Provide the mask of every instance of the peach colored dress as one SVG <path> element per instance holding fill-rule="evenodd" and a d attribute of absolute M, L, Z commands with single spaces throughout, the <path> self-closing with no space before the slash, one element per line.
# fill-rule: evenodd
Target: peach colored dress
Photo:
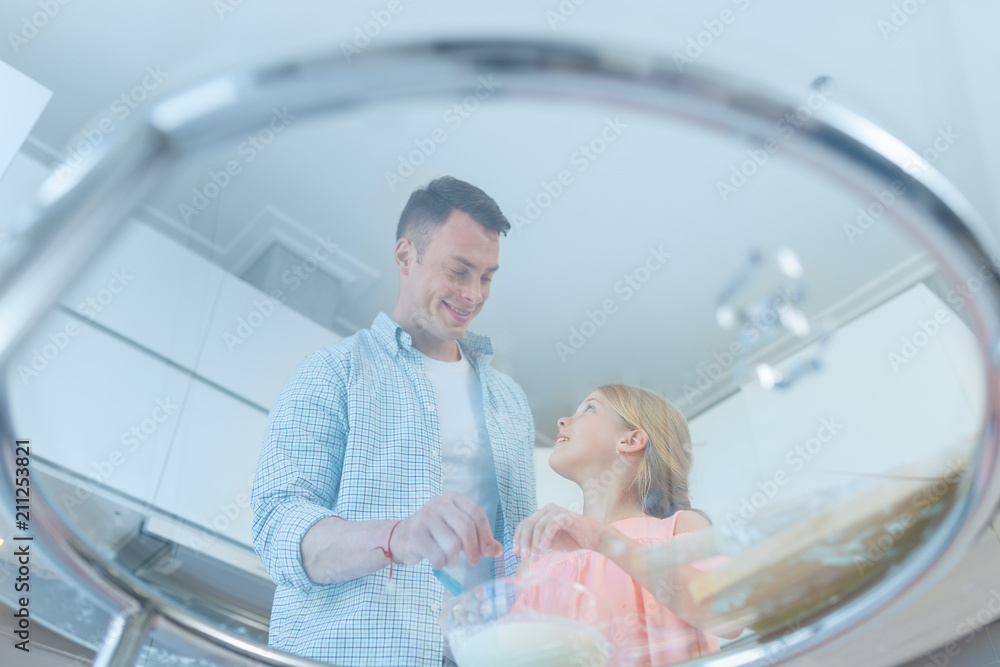
<path fill-rule="evenodd" d="M 613 606 L 615 618 L 614 646 L 608 665 L 633 667 L 670 664 L 719 651 L 719 638 L 703 632 L 684 622 L 615 564 L 601 554 L 588 550 L 577 550 L 569 552 L 550 551 L 529 562 L 528 572 L 576 582 L 605 597 Z M 673 539 L 678 512 L 667 518 L 637 517 L 611 522 L 620 532 L 639 543 L 652 545 Z M 551 603 L 543 600 L 524 600 L 532 608 L 551 607 Z M 700 569 L 709 569 L 711 565 L 706 561 L 691 564 Z"/>

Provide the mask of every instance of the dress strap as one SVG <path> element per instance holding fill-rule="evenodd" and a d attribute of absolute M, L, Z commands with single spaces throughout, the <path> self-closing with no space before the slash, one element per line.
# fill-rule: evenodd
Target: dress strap
<path fill-rule="evenodd" d="M 683 510 L 677 510 L 669 517 L 664 520 L 670 522 L 669 527 L 669 537 L 672 538 L 676 535 L 676 525 L 679 513 Z"/>

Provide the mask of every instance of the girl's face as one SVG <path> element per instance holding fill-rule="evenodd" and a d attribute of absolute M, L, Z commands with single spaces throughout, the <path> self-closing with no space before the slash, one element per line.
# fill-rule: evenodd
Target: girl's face
<path fill-rule="evenodd" d="M 618 415 L 599 391 L 593 391 L 580 405 L 573 416 L 559 418 L 558 423 L 559 433 L 549 460 L 550 467 L 561 476 L 579 483 L 609 468 L 616 458 L 616 448 L 627 435 L 627 430 L 620 424 Z"/>

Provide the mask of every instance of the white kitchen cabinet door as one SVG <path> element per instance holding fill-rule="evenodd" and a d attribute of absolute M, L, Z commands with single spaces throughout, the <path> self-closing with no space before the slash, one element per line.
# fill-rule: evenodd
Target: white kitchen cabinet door
<path fill-rule="evenodd" d="M 83 477 L 74 491 L 74 499 L 85 501 L 100 483 L 143 502 L 151 502 L 191 380 L 188 374 L 62 311 L 50 312 L 14 356 L 6 371 L 16 437 L 31 439 L 31 452 Z M 64 507 L 79 507 L 71 498 L 62 503 Z"/>
<path fill-rule="evenodd" d="M 60 298 L 60 303 L 150 350 L 188 369 L 195 369 L 225 273 L 203 258 L 141 223 L 130 221 L 88 265 L 84 272 Z"/>
<path fill-rule="evenodd" d="M 267 416 L 264 412 L 235 397 L 197 380 L 193 385 L 176 433 L 175 443 L 165 464 L 162 478 L 155 500 L 156 507 L 205 529 L 249 546 L 252 515 L 249 504 L 249 496 Z M 204 551 L 212 553 L 211 542 L 214 538 L 206 535 L 202 538 L 209 543 Z"/>

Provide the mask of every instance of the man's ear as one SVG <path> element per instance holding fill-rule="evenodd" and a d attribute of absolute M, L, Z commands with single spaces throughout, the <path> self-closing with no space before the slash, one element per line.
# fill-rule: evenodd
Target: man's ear
<path fill-rule="evenodd" d="M 394 252 L 394 261 L 399 270 L 401 276 L 409 276 L 413 266 L 416 262 L 417 256 L 416 248 L 408 238 L 402 237 L 397 242 Z"/>

